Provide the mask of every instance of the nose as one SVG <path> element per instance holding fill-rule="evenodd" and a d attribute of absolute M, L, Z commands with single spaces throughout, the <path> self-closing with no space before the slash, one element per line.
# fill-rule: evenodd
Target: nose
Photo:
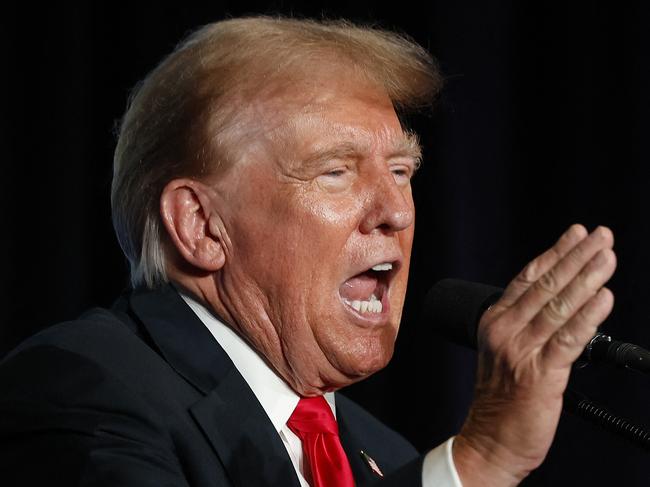
<path fill-rule="evenodd" d="M 399 186 L 390 171 L 386 171 L 371 184 L 367 202 L 364 206 L 365 212 L 359 227 L 362 233 L 369 234 L 375 231 L 389 234 L 406 229 L 413 224 L 415 213 L 410 187 Z"/>

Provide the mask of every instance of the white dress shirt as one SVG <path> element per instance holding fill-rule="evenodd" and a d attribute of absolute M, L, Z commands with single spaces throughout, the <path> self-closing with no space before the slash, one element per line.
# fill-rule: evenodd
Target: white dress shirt
<path fill-rule="evenodd" d="M 237 369 L 249 385 L 278 433 L 290 457 L 302 487 L 310 487 L 304 476 L 304 461 L 301 441 L 289 428 L 286 424 L 298 403 L 300 398 L 237 333 L 218 319 L 204 306 L 183 292 L 179 292 L 182 298 L 205 325 L 230 358 Z M 462 487 L 452 459 L 451 450 L 453 442 L 453 437 L 446 442 L 429 452 L 425 457 L 423 467 L 423 487 Z M 334 393 L 326 393 L 324 397 L 336 416 Z"/>

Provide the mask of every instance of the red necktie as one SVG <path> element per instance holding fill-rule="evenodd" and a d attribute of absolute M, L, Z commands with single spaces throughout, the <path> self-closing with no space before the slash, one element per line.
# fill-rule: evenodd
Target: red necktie
<path fill-rule="evenodd" d="M 340 442 L 338 427 L 330 406 L 322 396 L 308 398 L 302 398 L 287 423 L 288 427 L 301 439 L 304 454 L 308 462 L 311 476 L 307 475 L 307 479 L 312 487 L 354 487 L 354 481 L 349 462 Z"/>

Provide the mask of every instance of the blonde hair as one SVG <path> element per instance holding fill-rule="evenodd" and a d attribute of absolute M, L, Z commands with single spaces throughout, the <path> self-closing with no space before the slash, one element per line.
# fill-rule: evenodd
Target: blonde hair
<path fill-rule="evenodd" d="M 352 68 L 355 74 L 377 84 L 386 91 L 399 113 L 429 106 L 441 88 L 442 81 L 434 61 L 427 51 L 405 36 L 375 28 L 354 25 L 347 21 L 321 21 L 263 17 L 231 19 L 206 25 L 193 33 L 170 54 L 134 89 L 120 127 L 114 159 L 114 172 L 111 197 L 113 223 L 120 244 L 130 264 L 132 286 L 145 284 L 151 288 L 167 281 L 165 266 L 164 233 L 159 212 L 159 199 L 164 186 L 173 178 L 212 175 L 233 162 L 232 149 L 228 134 L 237 117 L 239 107 L 261 90 L 276 83 L 306 76 L 305 66 L 326 62 Z"/>

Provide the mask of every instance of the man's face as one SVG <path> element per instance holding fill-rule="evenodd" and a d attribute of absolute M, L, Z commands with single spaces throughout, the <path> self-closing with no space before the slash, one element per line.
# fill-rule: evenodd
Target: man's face
<path fill-rule="evenodd" d="M 223 270 L 215 277 L 221 300 L 238 329 L 297 392 L 307 396 L 348 385 L 384 367 L 391 358 L 404 302 L 413 232 L 414 210 L 410 182 L 420 152 L 414 140 L 403 132 L 388 96 L 364 83 L 335 76 L 282 92 L 251 106 L 243 139 L 249 142 L 240 159 L 217 184 L 219 209 L 232 247 Z"/>

